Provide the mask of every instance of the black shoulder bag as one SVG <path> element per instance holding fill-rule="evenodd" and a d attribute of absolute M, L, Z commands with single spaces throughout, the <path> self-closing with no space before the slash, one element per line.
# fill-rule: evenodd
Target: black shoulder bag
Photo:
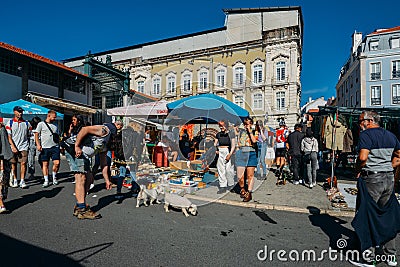
<path fill-rule="evenodd" d="M 60 138 L 58 134 L 53 132 L 51 128 L 47 123 L 45 120 L 44 122 L 50 131 L 52 135 L 53 141 L 54 143 L 58 144 L 60 142 Z"/>

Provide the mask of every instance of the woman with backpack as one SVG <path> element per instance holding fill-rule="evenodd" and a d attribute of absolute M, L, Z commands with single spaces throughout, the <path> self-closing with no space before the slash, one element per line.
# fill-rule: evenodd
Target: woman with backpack
<path fill-rule="evenodd" d="M 318 163 L 317 154 L 319 150 L 318 147 L 318 141 L 313 135 L 311 128 L 307 128 L 306 132 L 306 136 L 302 139 L 301 146 L 301 150 L 304 154 L 303 159 L 304 157 L 304 164 L 305 164 L 307 168 L 307 172 L 308 182 L 309 188 L 313 188 L 316 184 L 316 172 L 318 168 Z"/>

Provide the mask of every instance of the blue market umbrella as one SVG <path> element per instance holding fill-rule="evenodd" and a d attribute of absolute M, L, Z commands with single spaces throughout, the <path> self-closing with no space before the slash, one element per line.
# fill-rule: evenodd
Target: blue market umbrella
<path fill-rule="evenodd" d="M 213 94 L 202 94 L 181 99 L 167 104 L 167 106 L 169 113 L 166 123 L 171 122 L 175 122 L 184 123 L 188 122 L 213 123 L 223 119 L 227 120 L 233 123 L 238 122 L 249 116 L 249 112 L 228 100 Z"/>
<path fill-rule="evenodd" d="M 7 117 L 11 118 L 15 115 L 14 114 L 13 108 L 16 106 L 21 106 L 24 110 L 24 118 L 26 119 L 29 117 L 37 116 L 42 117 L 48 113 L 49 109 L 33 103 L 20 99 L 19 100 L 13 101 L 6 103 L 0 105 L 0 117 Z M 57 112 L 57 118 L 59 119 L 63 119 L 64 115 L 60 113 Z"/>

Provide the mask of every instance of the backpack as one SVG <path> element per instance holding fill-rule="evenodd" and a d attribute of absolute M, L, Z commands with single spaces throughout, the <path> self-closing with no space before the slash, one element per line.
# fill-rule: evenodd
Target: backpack
<path fill-rule="evenodd" d="M 287 141 L 287 130 L 285 129 L 278 129 L 276 132 L 276 142 L 279 143 L 283 143 Z"/>

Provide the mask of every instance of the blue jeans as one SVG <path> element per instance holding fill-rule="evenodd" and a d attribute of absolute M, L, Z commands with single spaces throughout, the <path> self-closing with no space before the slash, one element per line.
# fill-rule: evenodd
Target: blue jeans
<path fill-rule="evenodd" d="M 257 142 L 258 148 L 258 156 L 257 173 L 260 174 L 266 174 L 267 170 L 266 172 L 267 169 L 265 161 L 267 149 L 267 143 L 265 142 Z M 261 168 L 262 166 L 263 171 L 262 173 Z"/>

